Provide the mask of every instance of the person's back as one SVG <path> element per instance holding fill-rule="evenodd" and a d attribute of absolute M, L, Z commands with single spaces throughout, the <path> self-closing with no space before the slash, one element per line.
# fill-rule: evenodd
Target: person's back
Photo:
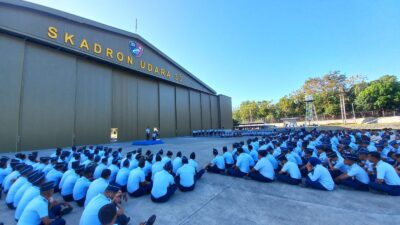
<path fill-rule="evenodd" d="M 238 164 L 236 164 L 239 168 L 241 172 L 246 173 L 248 173 L 250 169 L 250 159 L 251 157 L 246 153 L 242 153 L 238 156 L 237 163 Z"/>
<path fill-rule="evenodd" d="M 193 185 L 195 181 L 195 175 L 196 173 L 194 167 L 191 166 L 187 164 L 185 164 L 177 170 L 176 176 L 179 176 L 180 178 L 180 185 L 184 186 L 185 187 L 189 187 Z"/>
<path fill-rule="evenodd" d="M 86 208 L 87 205 L 91 200 L 93 198 L 99 194 L 104 192 L 108 185 L 107 179 L 108 179 L 111 173 L 112 172 L 108 169 L 104 169 L 102 173 L 100 178 L 99 178 L 95 180 L 90 184 L 86 195 L 85 204 L 84 204 Z"/>
<path fill-rule="evenodd" d="M 29 202 L 23 211 L 22 215 L 18 221 L 18 225 L 39 225 L 42 217 L 48 216 L 48 202 L 43 196 L 39 195 L 38 195 Z"/>
<path fill-rule="evenodd" d="M 174 184 L 174 180 L 171 174 L 170 174 L 165 170 L 163 170 L 159 172 L 154 176 L 153 187 L 151 193 L 152 196 L 156 198 L 158 198 L 165 195 L 169 186 L 170 185 Z"/>
<path fill-rule="evenodd" d="M 137 167 L 136 169 L 132 170 L 129 174 L 127 185 L 127 190 L 130 194 L 131 193 L 139 189 L 140 185 L 140 183 L 144 181 L 145 179 L 145 175 L 142 169 L 143 168 Z"/>
<path fill-rule="evenodd" d="M 101 208 L 105 205 L 111 203 L 111 200 L 107 198 L 103 193 L 96 195 L 86 206 L 81 216 L 80 221 L 80 225 L 101 225 L 101 224 L 98 217 L 98 213 Z"/>

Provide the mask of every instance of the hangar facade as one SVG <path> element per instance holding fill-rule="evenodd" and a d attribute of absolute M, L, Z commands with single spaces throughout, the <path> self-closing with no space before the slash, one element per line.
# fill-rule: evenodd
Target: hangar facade
<path fill-rule="evenodd" d="M 111 129 L 118 128 L 118 141 L 128 141 L 145 138 L 144 130 L 147 126 L 159 128 L 161 137 L 169 137 L 190 135 L 192 130 L 232 128 L 232 113 L 231 98 L 224 95 L 217 95 L 215 91 L 140 36 L 60 11 L 22 1 L 0 0 L 0 107 L 2 111 L 0 118 L 0 151 L 16 151 L 90 144 L 106 143 L 110 141 Z"/>

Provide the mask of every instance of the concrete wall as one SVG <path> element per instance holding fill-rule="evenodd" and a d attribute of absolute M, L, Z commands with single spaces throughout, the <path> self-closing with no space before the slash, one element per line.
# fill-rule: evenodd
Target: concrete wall
<path fill-rule="evenodd" d="M 219 126 L 222 128 L 227 129 L 231 129 L 233 128 L 232 111 L 232 105 L 231 98 L 227 96 L 222 95 L 218 95 L 219 107 Z"/>

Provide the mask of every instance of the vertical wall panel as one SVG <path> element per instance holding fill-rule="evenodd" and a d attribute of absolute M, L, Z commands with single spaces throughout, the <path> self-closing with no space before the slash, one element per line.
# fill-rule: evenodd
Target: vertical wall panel
<path fill-rule="evenodd" d="M 161 137 L 172 137 L 176 136 L 176 121 L 175 98 L 175 87 L 171 85 L 162 83 L 160 81 L 159 86 L 159 98 L 160 126 L 160 133 Z"/>
<path fill-rule="evenodd" d="M 145 130 L 148 125 L 152 131 L 154 127 L 159 127 L 159 101 L 158 96 L 159 98 L 158 82 L 153 80 L 140 78 L 138 80 L 138 135 L 140 139 L 145 138 Z"/>
<path fill-rule="evenodd" d="M 201 114 L 201 103 L 200 94 L 199 92 L 190 90 L 190 118 L 191 130 L 197 130 L 202 129 L 202 124 L 201 119 L 202 121 Z"/>
<path fill-rule="evenodd" d="M 211 108 L 211 119 L 212 129 L 218 129 L 219 127 L 220 122 L 219 121 L 218 104 L 218 100 L 217 96 L 211 95 L 210 94 Z"/>
<path fill-rule="evenodd" d="M 17 147 L 18 126 L 19 120 L 20 97 L 24 52 L 25 44 L 23 40 L 11 37 L 11 36 L 0 34 L 0 107 L 1 111 L 0 122 L 0 151 L 15 151 Z"/>
<path fill-rule="evenodd" d="M 107 143 L 110 139 L 111 119 L 111 99 L 112 92 L 111 88 L 112 84 L 112 71 L 110 68 L 98 63 L 88 61 L 84 59 L 78 59 L 77 64 L 77 70 L 76 115 L 75 125 L 76 143 L 77 145 L 86 144 Z"/>
<path fill-rule="evenodd" d="M 210 96 L 207 94 L 201 93 L 201 110 L 202 124 L 202 128 L 205 129 L 210 129 L 211 127 L 211 117 L 210 100 Z"/>
<path fill-rule="evenodd" d="M 72 138 L 74 122 L 75 88 L 76 78 L 75 74 L 76 68 L 76 61 L 74 57 L 59 51 L 34 44 L 27 43 L 24 62 L 23 79 L 23 90 L 20 133 L 21 137 L 21 149 L 23 150 L 61 146 L 70 146 L 72 143 Z"/>
<path fill-rule="evenodd" d="M 190 114 L 189 107 L 189 91 L 186 89 L 178 87 L 176 87 L 176 105 L 177 131 L 177 135 L 179 136 L 183 136 L 188 135 L 191 133 L 190 128 L 190 117 L 189 112 Z"/>
<path fill-rule="evenodd" d="M 129 141 L 138 138 L 137 125 L 138 125 L 137 118 L 137 110 L 138 106 L 137 97 L 137 88 L 138 82 L 136 77 L 126 72 L 120 70 L 114 69 L 112 78 L 113 82 L 113 86 L 112 91 L 113 91 L 112 106 L 112 128 L 118 128 L 118 141 Z"/>
<path fill-rule="evenodd" d="M 226 129 L 231 129 L 233 128 L 232 111 L 232 107 L 231 98 L 227 96 L 221 95 L 218 96 L 219 108 L 219 113 L 220 123 L 220 127 Z"/>

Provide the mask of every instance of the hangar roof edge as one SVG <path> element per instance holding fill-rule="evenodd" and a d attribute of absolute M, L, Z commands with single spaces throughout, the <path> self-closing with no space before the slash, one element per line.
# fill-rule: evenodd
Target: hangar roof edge
<path fill-rule="evenodd" d="M 217 94 L 217 92 L 198 78 L 186 69 L 171 58 L 156 47 L 141 36 L 137 34 L 133 33 L 114 27 L 98 22 L 79 16 L 69 13 L 55 9 L 45 6 L 33 3 L 20 0 L 0 0 L 0 3 L 11 5 L 19 7 L 27 8 L 54 16 L 59 17 L 76 22 L 84 24 L 98 28 L 110 32 L 138 39 L 151 48 L 159 54 L 168 61 L 169 61 L 174 65 L 186 73 L 197 82 L 203 86 L 213 94 Z"/>

